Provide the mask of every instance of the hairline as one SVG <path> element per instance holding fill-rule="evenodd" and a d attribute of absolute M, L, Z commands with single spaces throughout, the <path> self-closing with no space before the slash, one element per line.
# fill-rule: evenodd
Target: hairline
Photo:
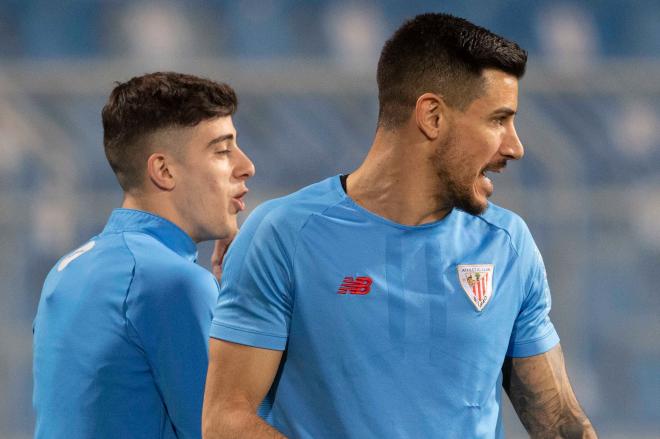
<path fill-rule="evenodd" d="M 488 79 L 485 75 L 488 70 L 499 72 L 514 78 L 519 82 L 525 74 L 518 75 L 496 66 L 486 66 L 480 69 L 479 74 L 474 77 L 474 84 L 472 87 L 475 91 L 474 95 L 468 100 L 458 103 L 451 103 L 439 90 L 435 91 L 430 89 L 419 93 L 415 98 L 415 103 L 424 93 L 432 93 L 438 95 L 447 106 L 452 109 L 460 112 L 465 113 L 474 102 L 484 96 L 487 89 Z M 406 119 L 396 124 L 388 123 L 383 123 L 380 113 L 377 123 L 377 128 L 381 128 L 389 130 L 395 130 L 406 124 Z M 407 106 L 401 103 L 400 106 Z M 513 114 L 517 113 L 513 110 Z"/>

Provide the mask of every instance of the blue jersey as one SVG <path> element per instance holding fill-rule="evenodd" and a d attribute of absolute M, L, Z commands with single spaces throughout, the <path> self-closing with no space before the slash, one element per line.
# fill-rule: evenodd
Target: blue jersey
<path fill-rule="evenodd" d="M 226 255 L 222 286 L 211 330 L 211 337 L 261 348 L 285 350 L 278 375 L 261 409 L 261 416 L 290 438 L 499 438 L 503 436 L 501 417 L 501 368 L 506 355 L 520 357 L 544 353 L 560 341 L 549 318 L 550 298 L 542 260 L 525 224 L 517 215 L 491 204 L 483 216 L 474 216 L 455 209 L 440 221 L 418 226 L 404 226 L 378 216 L 355 204 L 342 189 L 339 177 L 333 177 L 286 197 L 262 204 L 248 219 Z"/>
<path fill-rule="evenodd" d="M 207 343 L 213 308 L 218 298 L 218 285 L 211 273 L 194 263 L 197 253 L 196 245 L 184 231 L 165 219 L 145 212 L 118 208 L 112 214 L 103 232 L 58 262 L 45 280 L 34 327 L 34 389 L 33 402 L 36 412 L 36 438 L 201 438 L 201 412 L 208 357 Z"/>

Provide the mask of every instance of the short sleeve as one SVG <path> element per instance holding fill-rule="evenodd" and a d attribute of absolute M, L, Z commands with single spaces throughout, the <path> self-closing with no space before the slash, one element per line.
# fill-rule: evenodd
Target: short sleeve
<path fill-rule="evenodd" d="M 510 340 L 507 356 L 514 357 L 527 357 L 547 352 L 559 342 L 559 338 L 549 316 L 549 312 L 551 308 L 551 297 L 545 267 L 540 253 L 525 226 L 526 238 L 521 248 L 520 257 L 524 268 L 523 274 L 528 280 L 522 284 L 528 287 L 515 322 Z"/>
<path fill-rule="evenodd" d="M 293 306 L 290 255 L 293 250 L 291 241 L 284 238 L 287 224 L 276 226 L 263 211 L 255 211 L 246 222 L 231 246 L 225 258 L 219 299 L 214 314 L 211 330 L 211 337 L 254 347 L 278 350 L 285 350 L 289 325 Z"/>

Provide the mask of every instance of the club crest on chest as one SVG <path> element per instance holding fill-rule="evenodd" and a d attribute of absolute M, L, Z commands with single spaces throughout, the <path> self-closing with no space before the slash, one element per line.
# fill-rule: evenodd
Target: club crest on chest
<path fill-rule="evenodd" d="M 492 298 L 494 292 L 492 287 L 494 264 L 459 264 L 457 267 L 457 272 L 460 284 L 469 299 L 478 311 L 482 311 Z"/>

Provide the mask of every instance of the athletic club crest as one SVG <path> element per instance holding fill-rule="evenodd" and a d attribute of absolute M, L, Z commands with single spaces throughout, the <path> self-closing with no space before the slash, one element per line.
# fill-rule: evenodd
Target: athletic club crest
<path fill-rule="evenodd" d="M 457 268 L 459 280 L 462 287 L 465 292 L 478 311 L 482 311 L 484 307 L 488 304 L 493 294 L 492 283 L 494 264 L 459 264 Z"/>

